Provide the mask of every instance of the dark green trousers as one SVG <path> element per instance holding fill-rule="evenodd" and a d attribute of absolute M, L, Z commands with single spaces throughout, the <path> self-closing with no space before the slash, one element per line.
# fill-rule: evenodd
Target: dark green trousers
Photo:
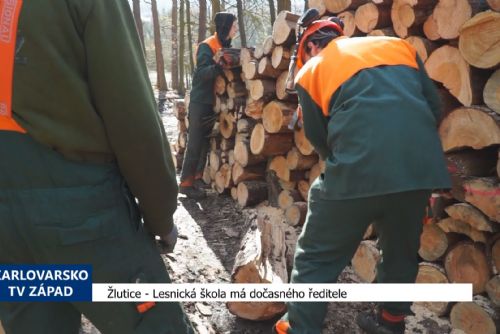
<path fill-rule="evenodd" d="M 137 206 L 128 189 L 116 165 L 80 163 L 68 161 L 57 153 L 37 143 L 28 136 L 12 132 L 0 131 L 0 264 L 91 264 L 93 269 L 93 283 L 170 283 L 169 277 L 162 259 L 151 238 L 142 226 Z M 158 303 L 146 313 L 138 313 L 135 303 L 65 303 L 26 303 L 0 303 L 0 319 L 7 333 L 21 334 L 32 333 L 78 333 L 82 313 L 103 333 L 194 333 L 180 303 Z"/>
<path fill-rule="evenodd" d="M 189 113 L 188 111 L 189 122 L 187 146 L 184 157 L 180 180 L 182 185 L 183 181 L 192 182 L 196 175 L 201 175 L 205 167 L 209 146 L 209 137 L 215 121 L 214 118 L 213 105 L 200 103 L 191 101 L 189 105 Z"/>
<path fill-rule="evenodd" d="M 418 252 L 422 227 L 422 221 L 430 191 L 424 190 L 398 193 L 364 198 L 344 200 L 327 200 L 322 198 L 320 178 L 312 185 L 309 195 L 309 209 L 305 223 L 297 244 L 291 280 L 292 283 L 335 283 L 339 275 L 351 260 L 369 224 L 374 222 L 383 256 L 377 270 L 377 281 L 383 283 L 414 283 L 418 269 Z M 327 303 L 293 302 L 287 304 L 288 312 L 284 317 L 290 322 L 292 334 L 320 334 L 327 308 Z M 392 314 L 409 314 L 411 303 L 385 303 L 381 305 Z"/>

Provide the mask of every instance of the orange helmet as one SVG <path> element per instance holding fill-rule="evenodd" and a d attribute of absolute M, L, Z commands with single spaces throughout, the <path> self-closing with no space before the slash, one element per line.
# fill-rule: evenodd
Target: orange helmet
<path fill-rule="evenodd" d="M 304 60 L 306 47 L 305 44 L 308 38 L 316 32 L 321 29 L 327 27 L 332 28 L 337 31 L 339 35 L 343 35 L 343 30 L 340 24 L 337 23 L 330 20 L 316 20 L 308 26 L 304 33 L 303 33 L 299 42 L 298 50 L 297 55 L 297 65 L 299 70 L 304 64 Z"/>

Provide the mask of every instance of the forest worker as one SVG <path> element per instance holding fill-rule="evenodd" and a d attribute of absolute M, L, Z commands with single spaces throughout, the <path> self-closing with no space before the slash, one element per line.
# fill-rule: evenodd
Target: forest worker
<path fill-rule="evenodd" d="M 348 38 L 343 35 L 342 24 L 326 20 L 318 20 L 309 25 L 303 34 L 298 49 L 298 68 L 302 67 L 294 80 L 302 111 L 305 134 L 326 164 L 325 172 L 313 182 L 309 194 L 309 208 L 305 224 L 298 240 L 291 280 L 292 283 L 335 283 L 339 275 L 352 258 L 369 224 L 374 221 L 383 257 L 377 269 L 377 283 L 414 283 L 418 268 L 417 254 L 425 209 L 432 189 L 451 187 L 440 142 L 436 129 L 440 115 L 440 103 L 436 90 L 414 48 L 404 40 L 390 37 L 366 37 Z M 290 302 L 288 312 L 275 326 L 276 333 L 321 334 L 327 303 L 304 303 Z M 411 313 L 409 302 L 381 303 L 376 312 L 358 314 L 357 323 L 367 333 L 403 333 L 405 328 L 405 316 Z"/>
<path fill-rule="evenodd" d="M 93 283 L 170 283 L 169 275 L 151 235 L 160 236 L 168 252 L 174 248 L 177 233 L 172 217 L 177 205 L 177 186 L 172 158 L 149 80 L 143 53 L 129 5 L 127 0 L 24 0 L 0 0 L 0 264 L 91 264 Z M 78 333 L 82 313 L 103 333 L 194 333 L 180 304 L 176 303 L 5 302 L 0 304 L 0 319 L 7 333 Z"/>
<path fill-rule="evenodd" d="M 214 19 L 216 33 L 199 44 L 196 55 L 196 67 L 193 73 L 188 115 L 189 123 L 187 146 L 182 167 L 179 192 L 191 198 L 198 199 L 202 198 L 206 195 L 202 189 L 202 177 L 209 145 L 208 137 L 215 122 L 215 115 L 213 109 L 215 97 L 214 86 L 216 76 L 224 74 L 222 65 L 214 60 L 214 56 L 222 48 L 231 47 L 231 42 L 238 31 L 236 16 L 228 12 L 217 12 Z"/>

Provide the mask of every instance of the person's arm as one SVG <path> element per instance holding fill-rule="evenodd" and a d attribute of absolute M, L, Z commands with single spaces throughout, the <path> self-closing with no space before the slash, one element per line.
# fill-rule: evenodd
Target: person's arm
<path fill-rule="evenodd" d="M 300 104 L 302 109 L 303 125 L 306 136 L 322 159 L 327 159 L 329 152 L 327 145 L 327 133 L 328 119 L 323 114 L 320 107 L 316 104 L 305 89 L 298 84 L 296 86 Z"/>
<path fill-rule="evenodd" d="M 436 85 L 434 83 L 429 77 L 426 71 L 423 63 L 419 56 L 416 56 L 419 69 L 418 70 L 420 74 L 423 91 L 423 95 L 424 95 L 431 110 L 436 120 L 436 124 L 440 123 L 442 115 L 442 103 L 437 91 Z"/>
<path fill-rule="evenodd" d="M 131 191 L 138 199 L 146 227 L 151 234 L 162 235 L 169 233 L 173 228 L 173 214 L 177 206 L 177 187 L 175 171 L 168 141 L 158 112 L 141 46 L 127 0 L 93 0 L 93 6 L 86 20 L 83 35 L 85 47 L 90 98 L 103 121 L 111 147 L 116 157 L 118 165 Z"/>
<path fill-rule="evenodd" d="M 222 67 L 220 65 L 216 64 L 213 58 L 214 54 L 208 45 L 204 43 L 201 43 L 198 48 L 197 55 L 197 65 L 196 63 L 197 71 L 197 79 L 204 81 L 213 81 L 216 76 L 223 73 Z"/>

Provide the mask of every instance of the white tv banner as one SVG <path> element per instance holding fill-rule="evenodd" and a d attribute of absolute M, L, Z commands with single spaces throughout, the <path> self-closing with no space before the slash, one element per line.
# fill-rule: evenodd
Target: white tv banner
<path fill-rule="evenodd" d="M 305 302 L 471 302 L 473 297 L 472 284 L 383 284 L 379 283 L 375 284 L 231 284 L 227 283 L 215 284 L 192 283 L 186 284 L 118 284 L 111 283 L 107 284 L 92 284 L 92 301 L 97 302 L 144 302 L 149 301 L 170 302 L 282 302 L 300 301 Z"/>

